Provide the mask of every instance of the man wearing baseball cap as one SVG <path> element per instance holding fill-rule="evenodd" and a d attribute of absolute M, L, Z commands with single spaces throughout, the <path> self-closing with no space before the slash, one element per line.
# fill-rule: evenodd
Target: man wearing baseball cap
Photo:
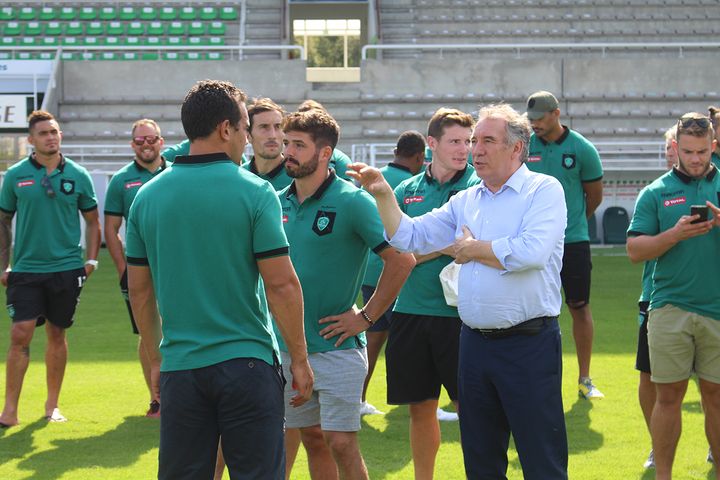
<path fill-rule="evenodd" d="M 605 397 L 594 385 L 590 377 L 590 365 L 593 336 L 593 322 L 589 302 L 592 265 L 587 221 L 602 201 L 602 167 L 597 149 L 584 137 L 561 123 L 559 104 L 555 96 L 548 91 L 537 91 L 527 99 L 527 115 L 534 132 L 531 137 L 527 165 L 530 170 L 556 177 L 561 183 L 564 190 L 568 214 L 561 278 L 567 304 L 573 320 L 573 334 L 576 346 L 579 369 L 579 395 L 587 400 Z"/>

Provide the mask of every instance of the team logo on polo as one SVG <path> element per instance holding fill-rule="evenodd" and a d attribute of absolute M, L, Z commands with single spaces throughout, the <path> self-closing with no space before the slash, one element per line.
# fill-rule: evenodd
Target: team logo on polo
<path fill-rule="evenodd" d="M 73 194 L 75 191 L 75 183 L 73 180 L 65 179 L 61 179 L 60 185 L 60 189 L 64 194 L 69 195 Z"/>
<path fill-rule="evenodd" d="M 312 229 L 317 235 L 321 236 L 326 235 L 331 233 L 333 229 L 336 213 L 319 210 L 316 215 L 313 225 Z"/>
<path fill-rule="evenodd" d="M 567 169 L 573 169 L 576 163 L 576 159 L 574 154 L 563 154 L 562 159 L 562 163 L 563 167 Z"/>

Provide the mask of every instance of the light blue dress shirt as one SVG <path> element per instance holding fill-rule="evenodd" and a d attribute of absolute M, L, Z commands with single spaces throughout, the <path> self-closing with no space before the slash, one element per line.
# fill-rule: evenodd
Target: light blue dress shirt
<path fill-rule="evenodd" d="M 537 317 L 559 315 L 561 307 L 560 279 L 567 214 L 562 186 L 554 177 L 532 172 L 523 164 L 496 193 L 492 193 L 483 182 L 455 195 L 443 206 L 419 217 L 411 218 L 404 214 L 396 234 L 388 242 L 400 250 L 426 254 L 446 248 L 462 235 L 462 226 L 467 225 L 477 240 L 491 241 L 492 249 L 504 269 L 500 270 L 474 261 L 462 265 L 459 278 L 458 311 L 463 322 L 470 327 L 486 329 L 507 328 Z"/>

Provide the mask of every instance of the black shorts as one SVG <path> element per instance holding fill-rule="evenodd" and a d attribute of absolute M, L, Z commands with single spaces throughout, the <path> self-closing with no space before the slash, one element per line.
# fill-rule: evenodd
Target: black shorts
<path fill-rule="evenodd" d="M 439 398 L 441 386 L 444 386 L 451 400 L 457 400 L 457 386 L 460 330 L 462 325 L 460 319 L 453 317 L 427 316 L 393 312 L 386 349 L 387 404 L 405 404 L 416 403 Z"/>
<path fill-rule="evenodd" d="M 127 268 L 126 268 L 121 278 L 120 282 L 120 286 L 121 292 L 125 301 L 129 315 L 132 328 L 134 334 L 140 334 L 135 321 L 129 299 L 128 290 L 128 277 Z"/>
<path fill-rule="evenodd" d="M 573 304 L 581 307 L 589 303 L 592 267 L 590 246 L 589 242 L 578 242 L 564 245 L 563 263 L 561 273 L 562 286 L 564 291 L 566 304 L 570 305 Z"/>
<path fill-rule="evenodd" d="M 649 302 L 639 302 L 639 314 L 642 319 L 642 322 L 639 329 L 638 339 L 638 343 L 635 368 L 642 372 L 650 374 L 651 372 L 649 355 L 648 336 L 647 324 L 648 322 L 648 312 Z"/>
<path fill-rule="evenodd" d="M 73 323 L 73 318 L 86 277 L 86 272 L 84 268 L 59 272 L 45 273 L 10 272 L 8 277 L 7 298 L 6 303 L 9 315 L 13 322 L 36 320 L 36 326 L 41 326 L 47 321 L 60 328 L 69 328 Z"/>
<path fill-rule="evenodd" d="M 366 332 L 383 332 L 389 330 L 392 313 L 392 309 L 394 305 L 394 301 L 392 306 L 390 306 L 386 312 L 384 312 Z M 366 304 L 375 291 L 375 287 L 370 286 L 366 285 L 362 285 L 361 289 L 364 303 Z"/>

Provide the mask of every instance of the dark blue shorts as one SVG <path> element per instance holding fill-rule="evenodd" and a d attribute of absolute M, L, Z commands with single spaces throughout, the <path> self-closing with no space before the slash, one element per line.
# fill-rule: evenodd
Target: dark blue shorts
<path fill-rule="evenodd" d="M 285 479 L 284 445 L 284 417 L 283 394 L 284 382 L 279 364 L 273 366 L 254 358 L 237 358 L 202 368 L 161 373 L 160 386 L 162 407 L 158 479 L 163 480 L 193 480 L 202 478 L 213 479 L 218 443 L 221 436 L 223 453 L 232 479 Z"/>

